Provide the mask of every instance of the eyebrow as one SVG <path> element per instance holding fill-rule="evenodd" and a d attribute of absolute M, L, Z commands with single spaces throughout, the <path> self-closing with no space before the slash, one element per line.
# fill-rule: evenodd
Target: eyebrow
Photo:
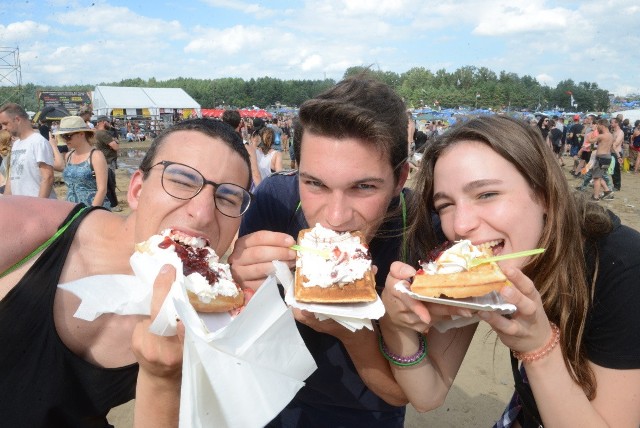
<path fill-rule="evenodd" d="M 488 186 L 493 185 L 502 184 L 504 180 L 496 179 L 481 179 L 483 180 L 478 180 L 467 183 L 463 188 L 463 193 L 470 193 L 474 190 Z M 447 197 L 445 192 L 438 192 L 433 195 L 433 203 L 435 204 L 436 201 Z"/>
<path fill-rule="evenodd" d="M 366 177 L 351 183 L 351 185 L 355 185 L 365 183 L 372 183 L 370 182 L 382 183 L 385 181 L 383 178 L 377 177 Z M 325 181 L 310 174 L 303 172 L 299 172 L 299 177 L 301 178 L 308 179 L 325 183 Z"/>

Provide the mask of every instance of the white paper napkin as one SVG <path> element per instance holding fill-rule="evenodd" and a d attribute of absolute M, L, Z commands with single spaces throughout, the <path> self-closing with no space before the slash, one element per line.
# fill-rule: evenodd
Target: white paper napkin
<path fill-rule="evenodd" d="M 199 314 L 188 304 L 181 266 L 176 272 L 176 279 L 152 327 L 155 333 L 172 336 L 176 331 L 176 317 L 180 318 L 185 326 L 185 337 L 180 414 L 180 427 L 262 427 L 277 415 L 291 400 L 303 385 L 305 380 L 317 367 L 298 332 L 292 312 L 281 299 L 274 276 L 267 279 L 238 316 L 233 319 L 228 313 L 214 314 Z M 58 286 L 77 295 L 82 301 L 76 314 L 83 319 L 92 320 L 104 313 L 133 314 L 149 315 L 153 283 L 161 266 L 143 254 L 136 253 L 130 261 L 137 276 L 119 275 L 104 275 L 85 278 Z"/>
<path fill-rule="evenodd" d="M 285 302 L 292 307 L 313 312 L 320 321 L 327 319 L 332 319 L 351 331 L 355 331 L 362 328 L 373 329 L 371 320 L 381 318 L 385 312 L 384 305 L 379 297 L 373 302 L 349 304 L 319 304 L 296 302 L 293 289 L 294 278 L 288 266 L 284 262 L 274 261 L 275 271 L 276 276 L 285 289 Z"/>

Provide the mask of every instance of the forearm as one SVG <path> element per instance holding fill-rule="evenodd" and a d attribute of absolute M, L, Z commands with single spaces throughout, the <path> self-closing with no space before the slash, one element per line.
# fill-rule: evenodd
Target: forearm
<path fill-rule="evenodd" d="M 136 398 L 134 412 L 134 427 L 139 428 L 149 427 L 156 428 L 163 428 L 178 427 L 180 402 L 180 378 L 158 378 L 151 375 L 141 369 L 138 376 L 136 391 Z"/>
<path fill-rule="evenodd" d="M 391 371 L 389 364 L 379 351 L 377 333 L 366 329 L 361 329 L 354 333 L 348 332 L 350 336 L 342 341 L 359 375 L 368 388 L 390 405 L 402 406 L 408 403 L 406 396 L 396 381 Z"/>
<path fill-rule="evenodd" d="M 41 178 L 38 196 L 42 198 L 48 198 L 51 193 L 53 186 L 54 177 L 52 171 L 51 174 L 42 174 Z"/>
<path fill-rule="evenodd" d="M 477 323 L 458 329 L 451 329 L 443 334 L 432 328 L 426 336 L 427 356 L 423 361 L 413 366 L 405 367 L 391 365 L 393 374 L 407 396 L 411 404 L 420 412 L 424 412 L 435 409 L 443 404 L 457 374 L 477 326 Z M 387 348 L 395 354 L 404 356 L 415 355 L 419 348 L 419 337 L 415 330 L 407 328 L 401 328 L 383 319 L 381 323 L 382 334 Z"/>
<path fill-rule="evenodd" d="M 568 372 L 562 357 L 561 349 L 558 345 L 552 352 L 542 359 L 525 364 L 528 380 L 530 384 L 543 422 L 546 427 L 564 427 L 587 426 L 592 427 L 609 426 L 593 407 L 580 386 L 573 381 Z"/>

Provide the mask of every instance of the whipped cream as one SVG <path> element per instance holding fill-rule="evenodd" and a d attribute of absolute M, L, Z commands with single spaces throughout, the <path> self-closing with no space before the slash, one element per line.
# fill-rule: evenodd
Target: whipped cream
<path fill-rule="evenodd" d="M 302 251 L 296 262 L 297 268 L 301 269 L 301 274 L 307 279 L 302 284 L 306 287 L 319 286 L 325 288 L 336 285 L 341 286 L 363 278 L 365 274 L 371 267 L 371 259 L 367 248 L 361 241 L 359 237 L 347 232 L 341 233 L 325 228 L 318 223 L 314 228 L 307 232 L 298 244 L 303 247 L 329 251 L 329 258 L 311 251 Z"/>
<path fill-rule="evenodd" d="M 183 245 L 205 250 L 207 254 L 204 257 L 210 269 L 217 273 L 218 279 L 215 284 L 209 284 L 208 280 L 201 274 L 194 271 L 185 277 L 185 286 L 187 290 L 197 295 L 202 302 L 208 303 L 218 295 L 229 296 L 236 296 L 239 292 L 238 288 L 234 282 L 228 264 L 219 263 L 219 258 L 213 249 L 207 246 L 206 239 L 183 234 L 167 228 L 159 234 L 151 236 L 147 241 L 136 246 L 137 251 L 149 254 L 162 263 L 183 267 L 182 261 L 176 252 L 175 245 L 161 245 L 168 238 Z"/>
<path fill-rule="evenodd" d="M 469 269 L 470 261 L 479 257 L 487 257 L 486 253 L 475 246 L 468 240 L 462 240 L 456 242 L 453 246 L 443 252 L 436 260 L 421 264 L 421 266 L 425 273 L 430 275 L 439 274 L 449 274 L 461 272 Z"/>

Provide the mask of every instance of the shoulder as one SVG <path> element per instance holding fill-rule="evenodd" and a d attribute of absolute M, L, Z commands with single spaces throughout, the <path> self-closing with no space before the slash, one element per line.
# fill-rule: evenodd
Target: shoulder
<path fill-rule="evenodd" d="M 632 368 L 640 368 L 640 331 L 637 327 L 640 323 L 640 311 L 636 310 L 640 303 L 640 290 L 637 283 L 640 273 L 640 232 L 620 224 L 618 218 L 614 217 L 615 225 L 613 231 L 599 241 L 599 264 L 593 299 L 589 315 L 585 340 L 590 360 L 604 367 L 625 369 Z"/>
<path fill-rule="evenodd" d="M 280 172 L 272 175 L 264 179 L 257 187 L 254 193 L 254 197 L 249 209 L 243 216 L 240 231 L 240 236 L 259 230 L 263 230 L 282 231 L 286 228 L 291 217 L 296 211 L 299 201 L 299 195 L 297 174 L 290 175 Z"/>
<path fill-rule="evenodd" d="M 0 270 L 4 270 L 19 260 L 53 235 L 73 208 L 74 204 L 58 200 L 20 196 L 5 196 L 0 198 L 0 231 L 3 237 L 4 248 L 0 253 Z"/>

